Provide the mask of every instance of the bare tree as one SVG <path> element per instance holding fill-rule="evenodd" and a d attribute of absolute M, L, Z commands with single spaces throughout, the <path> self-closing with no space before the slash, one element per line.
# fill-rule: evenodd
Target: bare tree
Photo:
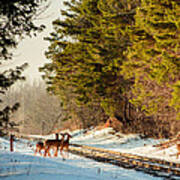
<path fill-rule="evenodd" d="M 21 124 L 20 129 L 21 132 L 26 133 L 47 134 L 53 127 L 58 128 L 59 128 L 61 124 L 61 120 L 56 118 L 62 113 L 60 112 L 62 112 L 60 104 L 60 100 L 56 97 L 47 93 L 45 85 L 42 81 L 38 81 L 40 82 L 33 82 L 33 84 L 20 84 L 20 86 L 16 87 L 13 88 L 8 91 L 4 99 L 4 104 L 13 104 L 17 100 L 19 101 L 21 105 L 19 109 L 10 119 Z"/>

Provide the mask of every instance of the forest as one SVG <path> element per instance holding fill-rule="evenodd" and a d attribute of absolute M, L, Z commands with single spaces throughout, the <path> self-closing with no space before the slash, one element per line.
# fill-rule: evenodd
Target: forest
<path fill-rule="evenodd" d="M 58 96 L 62 102 L 62 108 L 66 110 L 68 119 L 72 121 L 79 119 L 82 123 L 91 118 L 91 120 L 84 124 L 87 128 L 100 122 L 91 116 L 98 114 L 98 119 L 104 121 L 109 117 L 114 117 L 123 124 L 118 129 L 126 133 L 131 132 L 141 133 L 146 136 L 161 137 L 171 137 L 179 131 L 180 109 L 180 20 L 179 15 L 180 3 L 176 0 L 165 0 L 161 1 L 155 0 L 124 0 L 120 1 L 112 0 L 73 0 L 64 2 L 67 8 L 61 12 L 64 18 L 53 21 L 54 31 L 45 39 L 51 43 L 46 53 L 46 57 L 52 62 L 46 64 L 40 69 L 44 74 L 44 78 L 48 86 L 48 91 Z"/>
<path fill-rule="evenodd" d="M 51 61 L 38 70 L 43 73 L 43 78 L 46 83 L 48 93 L 57 97 L 60 105 L 60 110 L 63 114 L 62 120 L 70 123 L 74 122 L 83 128 L 87 128 L 98 125 L 105 122 L 110 118 L 115 118 L 121 124 L 115 129 L 124 133 L 139 133 L 147 137 L 165 138 L 175 136 L 180 130 L 180 25 L 180 13 L 179 15 L 180 3 L 178 0 L 123 0 L 119 1 L 115 0 L 69 0 L 64 2 L 66 9 L 60 11 L 63 17 L 53 21 L 54 30 L 49 36 L 44 39 L 50 43 L 49 48 L 45 51 L 46 58 Z M 3 95 L 5 90 L 11 86 L 17 79 L 21 78 L 21 71 L 25 66 L 21 66 L 14 73 L 10 74 L 10 81 L 5 77 L 5 73 L 0 76 L 1 80 L 9 82 L 0 84 L 0 93 Z M 9 46 L 17 46 L 16 41 L 13 42 L 11 36 L 15 32 L 11 32 L 2 36 L 2 46 L 0 56 L 6 59 L 11 55 L 8 51 Z M 30 31 L 38 32 L 43 30 L 44 26 L 37 27 L 31 23 L 25 23 L 23 28 L 20 32 L 16 31 L 18 36 L 24 31 L 26 35 L 30 35 Z M 0 119 L 8 119 L 7 112 L 16 110 L 19 104 L 15 104 L 16 106 L 4 111 L 0 111 Z M 34 4 L 30 9 L 32 14 L 37 11 L 38 4 Z M 58 115 L 58 109 L 54 115 L 46 121 L 51 119 L 55 120 Z M 15 26 L 18 20 L 16 19 L 8 26 L 11 30 L 11 25 Z M 46 106 L 49 113 L 51 111 L 50 106 Z M 26 18 L 31 22 L 31 16 Z M 37 120 L 37 124 L 42 120 Z M 4 123 L 0 122 L 0 126 Z"/>

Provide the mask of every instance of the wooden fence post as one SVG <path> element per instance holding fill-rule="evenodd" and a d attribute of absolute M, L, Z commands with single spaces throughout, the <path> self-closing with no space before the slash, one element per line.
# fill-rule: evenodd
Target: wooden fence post
<path fill-rule="evenodd" d="M 14 139 L 14 135 L 10 134 L 10 151 L 13 152 L 14 150 L 13 143 Z"/>

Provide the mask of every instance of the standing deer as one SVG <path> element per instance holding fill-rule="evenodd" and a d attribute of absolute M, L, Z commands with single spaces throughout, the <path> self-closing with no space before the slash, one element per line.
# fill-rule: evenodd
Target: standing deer
<path fill-rule="evenodd" d="M 176 157 L 177 159 L 179 157 L 180 153 L 180 144 L 177 144 L 176 146 L 177 148 L 177 152 L 178 150 Z"/>
<path fill-rule="evenodd" d="M 60 140 L 56 139 L 50 139 L 46 140 L 44 144 L 45 148 L 45 152 L 44 155 L 46 158 L 47 152 L 49 157 L 50 157 L 50 152 L 49 152 L 51 148 L 55 149 L 54 157 L 57 157 L 58 153 L 59 146 L 60 148 L 61 146 L 64 141 L 64 134 L 61 134 L 62 138 Z"/>
<path fill-rule="evenodd" d="M 72 136 L 68 133 L 64 133 L 64 139 L 61 145 L 60 150 L 61 155 L 63 156 L 63 153 L 62 152 L 64 148 L 68 154 L 69 148 L 69 141 L 71 137 L 72 139 Z M 65 137 L 66 135 L 66 139 Z"/>
<path fill-rule="evenodd" d="M 35 153 L 36 156 L 37 152 L 41 155 L 42 155 L 41 150 L 45 150 L 45 148 L 44 143 L 39 141 L 38 143 L 37 141 Z"/>

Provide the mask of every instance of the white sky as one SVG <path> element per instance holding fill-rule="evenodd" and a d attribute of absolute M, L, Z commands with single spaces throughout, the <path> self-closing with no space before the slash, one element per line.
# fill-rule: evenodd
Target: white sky
<path fill-rule="evenodd" d="M 28 37 L 20 42 L 17 48 L 14 52 L 14 56 L 12 60 L 7 62 L 7 63 L 2 65 L 3 68 L 0 68 L 0 70 L 11 68 L 15 66 L 21 65 L 26 62 L 29 64 L 28 70 L 27 68 L 24 73 L 27 77 L 28 81 L 29 79 L 31 80 L 35 78 L 40 78 L 40 73 L 38 72 L 38 68 L 43 65 L 43 64 L 48 62 L 44 54 L 48 47 L 48 42 L 42 39 L 45 37 L 49 36 L 50 32 L 52 32 L 53 31 L 52 22 L 56 19 L 61 16 L 60 13 L 60 9 L 64 9 L 63 0 L 49 0 L 49 2 L 51 2 L 50 6 L 39 18 L 35 23 L 39 24 L 43 24 L 47 27 L 46 28 L 43 32 L 39 33 L 36 37 L 31 37 L 33 38 Z"/>

